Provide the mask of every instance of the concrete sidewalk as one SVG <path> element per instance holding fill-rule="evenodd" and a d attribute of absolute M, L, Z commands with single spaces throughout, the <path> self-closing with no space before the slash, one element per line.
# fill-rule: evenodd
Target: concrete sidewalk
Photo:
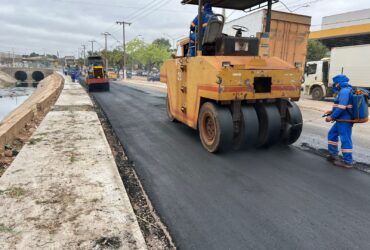
<path fill-rule="evenodd" d="M 117 249 L 146 249 L 146 245 L 116 166 L 113 156 L 97 115 L 93 110 L 93 104 L 86 93 L 78 83 L 72 83 L 67 78 L 65 86 L 54 108 L 45 118 L 28 143 L 22 150 L 0 180 L 0 249 L 102 249 L 106 248 Z"/>
<path fill-rule="evenodd" d="M 145 80 L 139 79 L 128 79 L 126 80 L 120 80 L 116 81 L 117 83 L 130 86 L 133 87 L 139 87 L 146 88 L 150 89 L 155 90 L 166 93 L 167 91 L 167 85 L 163 83 L 157 81 L 155 82 L 150 82 Z"/>

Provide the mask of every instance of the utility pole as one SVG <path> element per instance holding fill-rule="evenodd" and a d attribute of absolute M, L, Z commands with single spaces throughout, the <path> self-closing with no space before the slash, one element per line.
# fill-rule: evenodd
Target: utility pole
<path fill-rule="evenodd" d="M 14 69 L 15 65 L 15 55 L 14 48 L 12 48 L 12 66 Z"/>
<path fill-rule="evenodd" d="M 94 40 L 89 41 L 91 44 L 92 52 L 92 56 L 94 52 L 94 43 L 97 41 Z"/>
<path fill-rule="evenodd" d="M 84 65 L 85 67 L 86 65 L 86 45 L 82 44 L 84 45 L 81 45 L 83 49 Z"/>
<path fill-rule="evenodd" d="M 112 34 L 109 33 L 107 32 L 101 34 L 105 36 L 105 69 L 107 75 L 108 72 L 108 57 L 107 42 L 107 37 Z"/>
<path fill-rule="evenodd" d="M 125 26 L 128 25 L 130 26 L 132 24 L 124 21 L 116 21 L 116 23 L 123 26 L 123 70 L 124 80 L 126 80 L 126 72 L 127 64 L 126 66 L 127 61 L 126 54 L 126 50 L 125 33 Z"/>

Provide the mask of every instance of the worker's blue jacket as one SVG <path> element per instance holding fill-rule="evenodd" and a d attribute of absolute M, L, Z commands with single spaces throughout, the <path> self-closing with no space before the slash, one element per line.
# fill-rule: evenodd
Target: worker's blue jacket
<path fill-rule="evenodd" d="M 212 10 L 212 7 L 210 3 L 205 3 L 204 8 L 204 10 L 202 14 L 202 28 L 204 32 L 205 27 L 207 26 L 208 22 L 210 19 L 214 14 Z M 195 31 L 197 26 L 198 26 L 198 16 L 196 16 L 193 21 L 191 25 L 191 31 Z"/>
<path fill-rule="evenodd" d="M 196 54 L 196 44 L 198 36 L 197 30 L 198 22 L 198 16 L 196 16 L 191 24 L 190 31 L 190 41 L 189 52 L 190 56 L 195 56 Z M 205 3 L 204 8 L 202 15 L 202 32 L 204 32 L 207 25 L 209 21 L 212 17 L 214 14 L 212 10 L 212 7 L 210 3 Z"/>
<path fill-rule="evenodd" d="M 352 97 L 351 99 L 352 86 L 348 84 L 349 80 L 345 75 L 339 75 L 333 78 L 334 82 L 334 86 L 337 82 L 338 83 L 340 87 L 339 93 L 335 99 L 332 111 L 331 116 L 334 120 L 344 121 L 348 121 L 352 120 L 351 112 L 352 106 Z M 333 87 L 333 88 L 335 92 L 335 87 Z"/>
<path fill-rule="evenodd" d="M 328 134 L 328 149 L 329 153 L 333 156 L 337 156 L 338 153 L 339 137 L 341 141 L 341 148 L 343 156 L 343 161 L 347 164 L 353 164 L 352 153 L 353 148 L 352 141 L 352 131 L 353 123 L 349 122 L 352 118 L 351 114 L 352 104 L 352 88 L 349 84 L 349 79 L 344 75 L 339 75 L 333 78 L 334 83 L 333 88 L 334 92 L 339 91 L 336 88 L 336 84 L 339 84 L 340 88 L 339 92 L 335 100 L 331 115 L 332 118 L 337 121 L 330 130 Z"/>

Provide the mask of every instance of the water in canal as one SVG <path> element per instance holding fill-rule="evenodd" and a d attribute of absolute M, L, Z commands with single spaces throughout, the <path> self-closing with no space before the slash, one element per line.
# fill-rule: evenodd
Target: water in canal
<path fill-rule="evenodd" d="M 14 110 L 20 105 L 32 94 L 35 89 L 33 88 L 6 88 L 4 89 L 0 89 L 0 122 L 12 111 Z"/>

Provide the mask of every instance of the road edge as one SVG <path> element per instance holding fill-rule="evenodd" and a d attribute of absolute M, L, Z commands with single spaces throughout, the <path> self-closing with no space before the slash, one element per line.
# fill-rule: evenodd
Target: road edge
<path fill-rule="evenodd" d="M 135 214 L 138 219 L 139 226 L 142 232 L 148 247 L 148 249 L 177 249 L 168 229 L 164 222 L 162 221 L 145 191 L 138 176 L 134 168 L 134 162 L 130 160 L 126 153 L 126 150 L 118 138 L 107 116 L 94 97 L 90 93 L 89 95 L 94 104 L 95 112 L 97 113 L 112 152 L 122 180 L 124 184 Z M 162 247 L 154 246 L 157 242 L 153 238 L 152 234 L 156 235 L 164 244 Z M 139 207 L 134 204 L 140 204 Z"/>

